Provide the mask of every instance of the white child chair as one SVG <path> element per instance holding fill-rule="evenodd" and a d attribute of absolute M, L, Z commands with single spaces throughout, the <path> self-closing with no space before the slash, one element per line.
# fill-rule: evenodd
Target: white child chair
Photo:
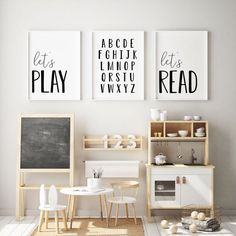
<path fill-rule="evenodd" d="M 64 205 L 59 205 L 57 204 L 57 200 L 58 200 L 56 187 L 53 185 L 51 185 L 49 190 L 48 197 L 48 204 L 46 204 L 47 200 L 46 199 L 46 195 L 45 186 L 43 185 L 41 185 L 40 190 L 40 204 L 39 208 L 40 212 L 40 217 L 39 221 L 38 232 L 42 231 L 41 230 L 44 218 L 45 218 L 45 224 L 46 230 L 48 227 L 48 216 L 49 212 L 54 212 L 55 216 L 56 229 L 56 233 L 59 234 L 59 224 L 58 217 L 60 211 L 62 214 L 64 225 L 64 229 L 67 230 L 66 208 L 66 206 Z"/>
<path fill-rule="evenodd" d="M 121 182 L 112 183 L 111 185 L 118 194 L 117 196 L 113 191 L 113 197 L 109 198 L 108 201 L 110 204 L 110 206 L 108 220 L 109 221 L 111 214 L 113 204 L 117 204 L 116 213 L 115 225 L 116 227 L 117 223 L 119 212 L 119 206 L 121 205 L 125 205 L 126 213 L 127 218 L 129 218 L 128 207 L 129 204 L 131 204 L 133 208 L 134 216 L 134 220 L 135 224 L 137 224 L 136 215 L 135 204 L 139 186 L 139 182 L 135 181 L 119 181 Z"/>

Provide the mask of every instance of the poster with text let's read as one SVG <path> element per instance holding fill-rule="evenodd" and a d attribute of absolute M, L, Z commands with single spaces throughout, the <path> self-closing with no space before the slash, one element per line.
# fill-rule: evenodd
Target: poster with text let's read
<path fill-rule="evenodd" d="M 156 36 L 156 93 L 155 97 L 159 100 L 208 100 L 208 61 L 207 57 L 208 51 L 208 31 L 157 31 Z"/>
<path fill-rule="evenodd" d="M 28 36 L 29 38 L 29 100 L 80 100 L 80 31 L 31 31 Z"/>
<path fill-rule="evenodd" d="M 93 48 L 93 99 L 96 100 L 140 100 L 144 99 L 144 31 L 95 31 L 92 38 Z"/>

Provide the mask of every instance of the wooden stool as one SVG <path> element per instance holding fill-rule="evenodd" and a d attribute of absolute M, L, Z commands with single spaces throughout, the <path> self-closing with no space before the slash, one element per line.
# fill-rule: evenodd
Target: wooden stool
<path fill-rule="evenodd" d="M 139 186 L 139 182 L 135 181 L 119 181 L 121 182 L 112 183 L 111 185 L 114 189 L 118 191 L 118 195 L 117 197 L 113 191 L 113 197 L 109 198 L 108 201 L 110 204 L 110 206 L 108 218 L 108 223 L 111 216 L 111 213 L 113 204 L 117 205 L 116 211 L 115 226 L 117 226 L 117 224 L 119 213 L 119 206 L 121 205 L 125 205 L 126 213 L 127 218 L 129 218 L 128 206 L 129 204 L 132 205 L 134 214 L 134 223 L 137 224 L 136 215 L 135 205 L 136 201 L 137 194 Z M 131 192 L 128 190 L 133 190 L 132 193 L 133 194 L 127 194 L 127 192 Z"/>
<path fill-rule="evenodd" d="M 51 205 L 44 205 L 46 206 L 41 206 L 39 207 L 40 213 L 40 217 L 39 221 L 38 232 L 40 232 L 42 227 L 43 220 L 45 217 L 45 224 L 46 230 L 48 227 L 48 213 L 50 212 L 54 212 L 55 216 L 56 232 L 58 235 L 59 233 L 59 219 L 58 221 L 59 211 L 60 213 L 61 211 L 64 224 L 64 229 L 67 230 L 67 226 L 66 211 L 66 206 L 62 205 L 57 205 L 54 207 L 49 206 Z"/>

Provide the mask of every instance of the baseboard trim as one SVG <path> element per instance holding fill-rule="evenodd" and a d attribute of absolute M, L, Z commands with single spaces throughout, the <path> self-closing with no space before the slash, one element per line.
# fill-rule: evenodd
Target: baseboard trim
<path fill-rule="evenodd" d="M 3 216 L 11 216 L 15 215 L 15 209 L 5 209 L 1 208 L 0 211 L 0 215 Z"/>
<path fill-rule="evenodd" d="M 82 210 L 78 210 L 76 215 L 77 217 L 75 218 L 100 218 L 100 214 L 96 211 L 90 211 Z M 3 216 L 11 216 L 15 215 L 15 209 L 0 209 L 0 215 Z M 25 211 L 25 215 L 32 216 L 39 216 L 39 210 L 35 209 L 28 209 Z M 123 217 L 122 215 L 118 217 L 121 218 L 126 218 L 125 214 Z M 141 218 L 143 216 L 137 215 L 137 218 Z M 115 215 L 112 215 L 111 218 L 115 218 Z M 132 215 L 130 215 L 130 218 L 132 218 Z M 106 216 L 107 215 L 104 215 L 104 219 Z M 54 218 L 54 215 L 53 216 Z"/>
<path fill-rule="evenodd" d="M 83 210 L 79 210 L 78 209 L 77 214 L 79 217 L 80 218 L 99 218 L 100 216 L 97 211 L 89 211 Z M 160 216 L 167 215 L 165 216 L 172 215 L 179 215 L 181 214 L 180 210 L 153 210 L 152 213 L 153 216 Z M 5 209 L 1 208 L 0 211 L 0 215 L 3 216 L 11 216 L 15 215 L 15 209 Z M 220 210 L 221 214 L 227 216 L 236 215 L 236 209 L 225 209 L 221 208 Z M 39 214 L 39 210 L 35 209 L 27 209 L 25 213 L 30 216 L 38 216 Z M 125 216 L 120 216 L 120 218 L 124 218 L 127 216 L 123 215 Z M 139 217 L 143 217 L 141 216 L 136 216 Z M 130 217 L 132 218 L 132 214 Z M 114 217 L 113 215 L 112 218 Z"/>

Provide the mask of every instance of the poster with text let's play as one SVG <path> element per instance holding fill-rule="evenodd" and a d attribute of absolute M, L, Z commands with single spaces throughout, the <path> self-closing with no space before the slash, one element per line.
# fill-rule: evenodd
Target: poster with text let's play
<path fill-rule="evenodd" d="M 80 100 L 80 31 L 31 31 L 28 36 L 29 38 L 29 100 Z"/>
<path fill-rule="evenodd" d="M 95 31 L 93 34 L 93 73 L 93 100 L 140 100 L 144 99 L 144 32 L 140 31 Z"/>

